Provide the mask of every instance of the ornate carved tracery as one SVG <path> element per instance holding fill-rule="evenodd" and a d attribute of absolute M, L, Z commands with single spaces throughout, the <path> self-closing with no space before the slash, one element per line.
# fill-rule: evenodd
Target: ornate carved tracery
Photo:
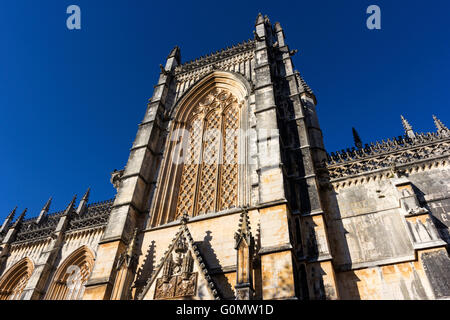
<path fill-rule="evenodd" d="M 188 150 L 183 169 L 176 210 L 176 218 L 186 213 L 191 216 L 228 209 L 237 206 L 238 198 L 238 134 L 240 115 L 240 105 L 237 98 L 230 92 L 224 89 L 214 88 L 203 98 L 193 110 L 187 124 L 189 131 L 189 139 Z"/>
<path fill-rule="evenodd" d="M 83 246 L 72 253 L 62 264 L 58 269 L 55 275 L 45 298 L 47 300 L 77 300 L 82 299 L 84 292 L 86 283 L 92 270 L 94 262 L 94 257 L 89 249 Z"/>

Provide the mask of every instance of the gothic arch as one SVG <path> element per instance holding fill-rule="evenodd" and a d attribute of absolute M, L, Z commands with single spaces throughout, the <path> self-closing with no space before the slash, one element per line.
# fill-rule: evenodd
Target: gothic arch
<path fill-rule="evenodd" d="M 34 266 L 32 262 L 29 258 L 26 257 L 21 260 L 12 266 L 4 275 L 0 280 L 0 300 L 21 300 L 23 292 L 34 270 Z"/>
<path fill-rule="evenodd" d="M 78 300 L 82 299 L 86 283 L 90 275 L 94 265 L 94 255 L 90 249 L 86 246 L 82 246 L 71 253 L 58 268 L 52 280 L 44 300 Z"/>
<path fill-rule="evenodd" d="M 245 167 L 247 142 L 246 130 L 248 125 L 248 98 L 251 92 L 251 86 L 245 78 L 235 73 L 220 71 L 213 71 L 195 84 L 184 94 L 171 111 L 171 121 L 169 125 L 169 132 L 164 153 L 164 159 L 157 182 L 158 189 L 151 215 L 151 226 L 161 225 L 176 220 L 184 213 L 193 216 L 226 210 L 246 204 L 248 200 L 247 172 Z"/>

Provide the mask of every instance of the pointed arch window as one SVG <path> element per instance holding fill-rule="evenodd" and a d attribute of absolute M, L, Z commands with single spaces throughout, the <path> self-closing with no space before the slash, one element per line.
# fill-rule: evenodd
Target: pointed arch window
<path fill-rule="evenodd" d="M 67 258 L 65 260 L 58 269 L 52 281 L 48 291 L 45 297 L 45 300 L 78 300 L 82 299 L 87 281 L 93 268 L 94 262 L 94 257 L 90 250 L 83 246 L 75 251 Z"/>
<path fill-rule="evenodd" d="M 183 168 L 176 209 L 176 218 L 186 213 L 191 216 L 209 213 L 236 207 L 238 203 L 238 171 L 239 125 L 241 109 L 241 105 L 236 97 L 228 90 L 221 88 L 213 88 L 194 108 L 187 122 L 187 129 L 189 133 L 189 141 Z"/>
<path fill-rule="evenodd" d="M 24 258 L 24 259 L 15 264 L 2 278 L 0 281 L 0 300 L 22 300 L 23 292 L 33 272 L 34 268 L 33 264 L 28 258 Z"/>

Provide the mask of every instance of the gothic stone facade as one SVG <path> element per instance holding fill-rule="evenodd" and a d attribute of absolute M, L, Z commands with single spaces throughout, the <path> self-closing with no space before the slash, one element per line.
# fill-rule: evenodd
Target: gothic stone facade
<path fill-rule="evenodd" d="M 118 192 L 113 200 L 88 205 L 89 190 L 77 206 L 75 197 L 64 211 L 49 215 L 50 200 L 37 218 L 25 219 L 25 211 L 13 222 L 15 209 L 0 228 L 0 299 L 360 299 L 442 299 L 450 297 L 450 260 L 448 254 L 450 213 L 450 132 L 439 119 L 434 118 L 437 129 L 434 133 L 418 134 L 402 116 L 405 136 L 364 146 L 354 129 L 355 148 L 329 154 L 325 151 L 316 111 L 316 98 L 298 71 L 294 70 L 291 57 L 296 53 L 286 45 L 284 32 L 279 23 L 272 25 L 268 18 L 258 14 L 253 39 L 182 65 L 178 46 L 172 50 L 164 66 L 131 150 L 126 169 L 112 173 L 112 181 Z"/>

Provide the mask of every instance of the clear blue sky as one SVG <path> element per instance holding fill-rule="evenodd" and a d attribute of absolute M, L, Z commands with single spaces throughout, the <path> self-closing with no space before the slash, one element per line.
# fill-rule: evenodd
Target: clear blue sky
<path fill-rule="evenodd" d="M 180 45 L 183 62 L 253 37 L 252 32 L 258 11 L 268 15 L 272 22 L 281 21 L 291 49 L 299 49 L 293 61 L 317 95 L 319 117 L 327 149 L 331 151 L 353 146 L 351 127 L 355 125 L 364 143 L 401 135 L 400 114 L 404 114 L 418 132 L 434 131 L 432 116 L 433 112 L 450 127 L 449 95 L 450 59 L 450 2 L 446 0 L 410 1 L 399 0 L 303 1 L 228 1 L 58 0 L 15 0 L 0 2 L 0 108 L 0 136 L 2 181 L 0 188 L 0 221 L 18 204 L 20 210 L 29 207 L 29 217 L 37 215 L 48 198 L 53 195 L 54 200 L 51 211 L 64 209 L 75 193 L 81 196 L 88 186 L 92 187 L 91 202 L 113 198 L 115 191 L 109 181 L 111 170 L 124 168 L 134 138 L 159 74 L 159 68 L 174 45 Z M 372 32 L 366 28 L 366 8 L 372 4 L 380 5 L 382 12 L 382 30 Z M 66 27 L 66 8 L 72 4 L 80 5 L 82 13 L 82 31 L 69 31 Z"/>

